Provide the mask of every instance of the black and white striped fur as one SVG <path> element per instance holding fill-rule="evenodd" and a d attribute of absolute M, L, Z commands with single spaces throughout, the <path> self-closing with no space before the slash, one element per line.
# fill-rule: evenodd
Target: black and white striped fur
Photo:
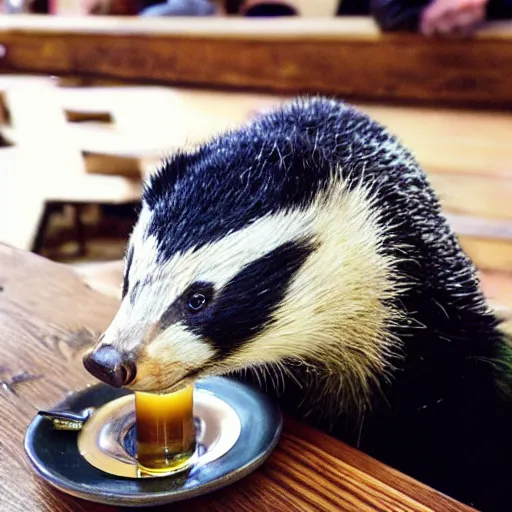
<path fill-rule="evenodd" d="M 510 351 L 483 296 L 472 264 L 461 249 L 420 166 L 396 138 L 364 114 L 341 102 L 319 98 L 295 100 L 191 151 L 172 155 L 146 185 L 142 209 L 128 246 L 122 306 L 102 341 L 132 355 L 138 373 L 131 389 L 162 392 L 204 376 L 229 373 L 259 384 L 279 400 L 284 410 L 351 443 L 374 456 L 452 496 L 486 510 L 508 510 L 511 498 L 508 465 L 511 461 L 509 381 Z"/>

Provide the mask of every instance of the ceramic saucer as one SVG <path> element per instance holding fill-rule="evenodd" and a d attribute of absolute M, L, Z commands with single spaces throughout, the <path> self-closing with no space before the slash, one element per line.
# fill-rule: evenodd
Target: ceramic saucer
<path fill-rule="evenodd" d="M 25 438 L 25 451 L 38 474 L 56 488 L 71 495 L 99 503 L 122 506 L 144 506 L 165 504 L 198 496 L 226 486 L 248 475 L 265 461 L 277 444 L 282 429 L 282 417 L 278 407 L 257 389 L 224 377 L 214 377 L 197 381 L 194 393 L 194 412 L 197 433 L 196 440 L 197 447 L 190 467 L 184 471 L 164 477 L 150 477 L 138 474 L 135 456 L 135 418 L 133 393 L 100 384 L 83 389 L 55 406 L 49 415 L 38 414 L 28 427 Z"/>

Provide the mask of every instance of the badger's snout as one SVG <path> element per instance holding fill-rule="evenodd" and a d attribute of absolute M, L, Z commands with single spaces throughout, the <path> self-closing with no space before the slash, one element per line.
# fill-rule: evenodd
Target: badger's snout
<path fill-rule="evenodd" d="M 83 364 L 87 371 L 100 380 L 109 385 L 118 388 L 128 385 L 135 379 L 136 373 L 136 366 L 133 360 L 127 355 L 123 353 L 111 345 L 102 345 L 87 353 L 83 358 Z"/>

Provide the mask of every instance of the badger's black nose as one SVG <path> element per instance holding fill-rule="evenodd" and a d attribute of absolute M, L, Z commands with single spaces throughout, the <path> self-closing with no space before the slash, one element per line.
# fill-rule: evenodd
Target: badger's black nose
<path fill-rule="evenodd" d="M 110 345 L 104 345 L 86 354 L 83 359 L 83 363 L 88 372 L 100 380 L 109 385 L 119 388 L 130 383 L 135 379 L 136 371 L 136 367 L 133 361 L 129 357 Z"/>

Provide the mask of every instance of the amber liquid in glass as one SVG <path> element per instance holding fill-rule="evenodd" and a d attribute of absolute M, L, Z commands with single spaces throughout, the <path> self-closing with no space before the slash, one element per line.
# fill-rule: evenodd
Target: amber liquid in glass
<path fill-rule="evenodd" d="M 194 386 L 192 385 L 170 394 L 156 394 L 140 392 L 135 393 L 136 430 L 137 446 L 137 458 L 139 470 L 146 473 L 171 473 L 187 466 L 190 459 L 194 453 L 196 445 L 195 436 L 196 436 L 193 412 L 193 394 Z"/>

